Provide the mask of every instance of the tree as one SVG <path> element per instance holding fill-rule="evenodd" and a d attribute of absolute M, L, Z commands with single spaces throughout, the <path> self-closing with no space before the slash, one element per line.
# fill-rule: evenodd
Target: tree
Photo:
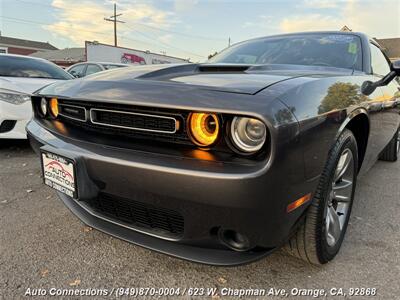
<path fill-rule="evenodd" d="M 323 113 L 331 111 L 337 109 L 342 109 L 362 102 L 367 100 L 366 96 L 361 94 L 359 86 L 355 84 L 350 83 L 338 82 L 329 87 L 327 94 L 322 101 L 318 109 L 319 113 Z"/>

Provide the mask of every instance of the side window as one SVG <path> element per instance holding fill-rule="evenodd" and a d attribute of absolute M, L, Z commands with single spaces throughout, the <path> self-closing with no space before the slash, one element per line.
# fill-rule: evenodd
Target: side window
<path fill-rule="evenodd" d="M 101 67 L 100 67 L 97 65 L 93 64 L 89 64 L 87 67 L 86 71 L 86 75 L 88 75 L 96 73 L 102 71 Z"/>
<path fill-rule="evenodd" d="M 116 68 L 125 67 L 124 65 L 117 65 L 107 64 L 103 64 L 105 65 L 101 65 L 107 70 L 114 69 Z"/>
<path fill-rule="evenodd" d="M 388 62 L 383 54 L 380 49 L 376 46 L 372 44 L 370 44 L 371 52 L 371 59 L 372 73 L 378 75 L 384 76 L 390 72 L 390 67 Z"/>
<path fill-rule="evenodd" d="M 79 65 L 78 65 L 70 69 L 68 72 L 72 75 L 77 78 L 83 77 L 84 76 L 83 72 L 84 72 L 85 65 L 83 64 Z"/>

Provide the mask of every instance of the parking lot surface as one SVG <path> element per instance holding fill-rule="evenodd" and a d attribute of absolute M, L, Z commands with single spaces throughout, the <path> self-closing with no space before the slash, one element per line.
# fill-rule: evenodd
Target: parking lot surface
<path fill-rule="evenodd" d="M 58 199 L 54 191 L 42 184 L 38 158 L 30 148 L 27 142 L 0 141 L 0 299 L 21 299 L 28 288 L 100 288 L 137 287 L 224 288 L 284 288 L 288 290 L 295 288 L 341 288 L 345 289 L 363 287 L 376 288 L 378 295 L 375 299 L 399 299 L 400 285 L 400 162 L 393 163 L 379 162 L 359 181 L 352 216 L 345 241 L 336 260 L 322 267 L 311 266 L 287 255 L 281 249 L 264 259 L 248 265 L 228 268 L 202 265 L 184 261 L 141 248 L 91 229 L 79 221 Z M 309 299 L 312 297 L 297 297 L 296 299 Z M 364 299 L 368 297 L 357 297 L 353 299 Z M 335 300 L 341 297 L 327 297 Z M 180 299 L 190 298 L 185 296 Z M 213 296 L 218 299 L 223 297 Z"/>

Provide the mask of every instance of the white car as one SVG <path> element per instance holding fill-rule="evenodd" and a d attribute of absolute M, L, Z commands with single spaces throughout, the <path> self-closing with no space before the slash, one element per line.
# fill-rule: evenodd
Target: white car
<path fill-rule="evenodd" d="M 99 72 L 112 69 L 131 66 L 130 65 L 121 63 L 103 62 L 81 62 L 83 63 L 78 63 L 73 65 L 65 70 L 76 78 L 80 78 L 83 77 Z"/>
<path fill-rule="evenodd" d="M 0 54 L 0 139 L 27 139 L 25 127 L 32 116 L 32 108 L 30 100 L 30 95 L 41 88 L 56 81 L 73 79 L 73 77 L 65 71 L 56 65 L 48 61 L 42 59 L 16 55 Z"/>

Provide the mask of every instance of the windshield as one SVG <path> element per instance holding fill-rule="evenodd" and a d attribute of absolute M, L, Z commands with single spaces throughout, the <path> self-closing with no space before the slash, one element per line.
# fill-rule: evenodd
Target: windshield
<path fill-rule="evenodd" d="M 324 66 L 340 68 L 347 68 L 351 69 L 362 70 L 362 58 L 360 37 L 353 35 L 333 33 L 334 34 L 312 34 L 294 35 L 257 39 L 237 44 L 225 50 L 208 61 L 210 63 L 256 64 L 285 64 L 315 66 Z"/>
<path fill-rule="evenodd" d="M 0 76 L 13 77 L 41 78 L 58 79 L 70 79 L 72 78 L 69 74 L 59 67 L 52 63 L 43 60 L 21 57 L 0 55 Z"/>

